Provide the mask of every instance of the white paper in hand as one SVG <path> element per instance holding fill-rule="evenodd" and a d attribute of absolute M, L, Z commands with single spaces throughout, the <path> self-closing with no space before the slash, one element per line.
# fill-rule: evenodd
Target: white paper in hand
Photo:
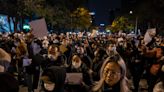
<path fill-rule="evenodd" d="M 31 63 L 32 59 L 23 59 L 23 66 L 29 66 Z"/>
<path fill-rule="evenodd" d="M 153 35 L 154 37 L 156 33 L 156 29 L 154 28 L 152 29 L 148 29 L 144 37 L 144 42 L 146 46 L 149 42 L 151 42 Z"/>
<path fill-rule="evenodd" d="M 41 38 L 45 36 L 49 36 L 48 35 L 47 25 L 46 22 L 44 18 L 36 20 L 30 22 L 29 24 L 30 24 L 32 30 L 32 34 L 37 38 Z"/>
<path fill-rule="evenodd" d="M 65 83 L 67 84 L 76 85 L 80 85 L 82 83 L 82 79 L 83 79 L 82 73 L 68 73 L 67 72 L 66 77 Z"/>

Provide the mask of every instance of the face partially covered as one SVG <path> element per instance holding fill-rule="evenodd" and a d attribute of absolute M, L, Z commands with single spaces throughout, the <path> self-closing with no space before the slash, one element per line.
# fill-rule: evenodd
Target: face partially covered
<path fill-rule="evenodd" d="M 43 80 L 45 90 L 49 91 L 53 91 L 55 87 L 55 83 L 50 81 L 50 78 L 47 76 L 45 75 L 41 77 L 42 82 Z"/>
<path fill-rule="evenodd" d="M 53 91 L 55 87 L 55 84 L 53 83 L 44 83 L 44 86 L 47 91 Z"/>
<path fill-rule="evenodd" d="M 110 86 L 113 86 L 119 82 L 121 78 L 121 70 L 119 65 L 115 62 L 111 62 L 107 63 L 107 64 L 104 69 L 103 75 L 105 80 L 105 83 Z"/>
<path fill-rule="evenodd" d="M 79 68 L 80 67 L 82 62 L 81 61 L 80 57 L 79 57 L 76 55 L 75 54 L 72 58 L 72 64 L 74 68 Z"/>
<path fill-rule="evenodd" d="M 48 50 L 48 57 L 52 59 L 56 60 L 60 54 L 59 53 L 59 48 L 55 46 L 50 46 Z"/>
<path fill-rule="evenodd" d="M 114 44 L 110 44 L 107 49 L 109 50 L 107 51 L 115 51 L 116 49 L 116 48 Z"/>

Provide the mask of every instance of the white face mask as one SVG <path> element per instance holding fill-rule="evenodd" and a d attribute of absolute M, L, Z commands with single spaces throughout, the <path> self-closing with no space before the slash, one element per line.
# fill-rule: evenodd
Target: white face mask
<path fill-rule="evenodd" d="M 14 42 L 14 45 L 17 46 L 18 46 L 19 42 Z"/>
<path fill-rule="evenodd" d="M 56 56 L 49 54 L 48 53 L 48 58 L 52 60 L 56 60 L 58 58 Z"/>
<path fill-rule="evenodd" d="M 46 49 L 48 48 L 48 44 L 43 44 L 42 47 Z"/>
<path fill-rule="evenodd" d="M 77 69 L 78 68 L 81 66 L 81 61 L 79 63 L 73 62 L 72 63 L 73 67 Z"/>
<path fill-rule="evenodd" d="M 157 45 L 160 45 L 160 42 L 156 42 Z"/>
<path fill-rule="evenodd" d="M 44 83 L 44 88 L 48 91 L 53 91 L 55 87 L 55 84 L 53 83 L 49 84 L 51 83 Z"/>
<path fill-rule="evenodd" d="M 125 43 L 121 42 L 119 44 L 120 46 L 124 46 L 122 45 Z"/>
<path fill-rule="evenodd" d="M 116 47 L 114 46 L 110 47 L 107 49 L 110 51 L 115 51 L 116 49 Z"/>
<path fill-rule="evenodd" d="M 45 40 L 45 41 L 42 42 L 42 47 L 46 49 L 47 47 L 48 49 L 49 42 Z"/>

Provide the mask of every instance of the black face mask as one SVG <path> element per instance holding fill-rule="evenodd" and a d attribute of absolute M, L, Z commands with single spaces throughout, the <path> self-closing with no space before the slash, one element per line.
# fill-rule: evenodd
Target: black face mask
<path fill-rule="evenodd" d="M 7 71 L 10 64 L 10 62 L 6 61 L 0 61 L 0 65 L 4 67 L 5 70 L 3 71 Z"/>

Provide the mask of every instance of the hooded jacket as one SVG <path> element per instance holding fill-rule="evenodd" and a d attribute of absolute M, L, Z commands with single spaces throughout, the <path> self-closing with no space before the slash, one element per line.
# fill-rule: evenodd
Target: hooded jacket
<path fill-rule="evenodd" d="M 0 75 L 0 92 L 19 92 L 19 83 L 18 82 L 13 76 L 6 72 L 1 72 Z"/>
<path fill-rule="evenodd" d="M 64 92 L 64 86 L 66 75 L 66 70 L 64 68 L 57 66 L 52 66 L 50 67 L 45 70 L 44 71 L 42 75 L 43 76 L 48 76 L 50 80 L 48 80 L 49 81 L 53 82 L 54 84 L 55 82 L 55 87 L 53 91 L 50 92 Z M 42 80 L 44 81 L 48 81 L 46 80 Z M 46 92 L 48 92 L 47 90 Z"/>

